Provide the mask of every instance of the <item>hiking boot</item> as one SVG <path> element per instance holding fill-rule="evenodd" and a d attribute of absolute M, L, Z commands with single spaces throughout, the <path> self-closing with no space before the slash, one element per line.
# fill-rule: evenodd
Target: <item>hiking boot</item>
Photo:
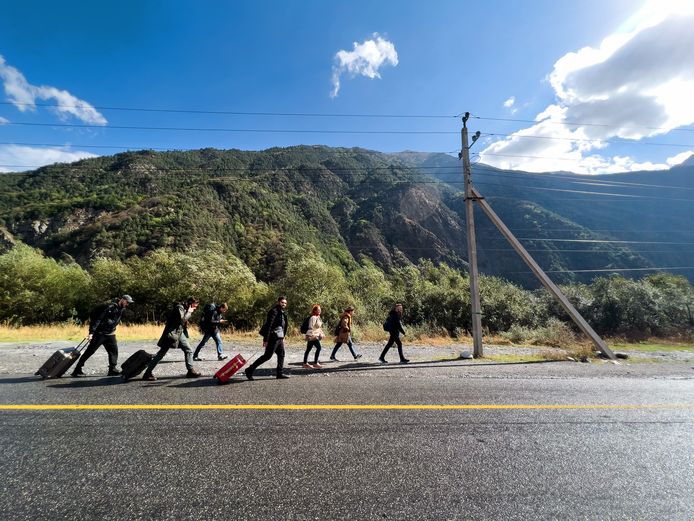
<path fill-rule="evenodd" d="M 201 376 L 202 376 L 202 374 L 194 369 L 189 369 L 187 372 L 186 377 L 189 378 L 197 378 Z"/>
<path fill-rule="evenodd" d="M 149 381 L 155 381 L 158 379 L 151 373 L 147 373 L 147 372 L 143 375 L 142 380 Z"/>
<path fill-rule="evenodd" d="M 384 358 L 380 358 L 378 359 L 379 363 L 386 365 L 384 364 L 388 364 L 388 363 Z"/>
<path fill-rule="evenodd" d="M 401 359 L 400 362 L 400 364 L 407 364 L 411 361 L 408 359 Z"/>
<path fill-rule="evenodd" d="M 218 360 L 220 361 L 224 360 L 228 358 L 228 355 L 223 354 L 218 356 Z"/>
<path fill-rule="evenodd" d="M 197 356 L 194 356 L 193 360 L 196 361 L 203 361 L 203 359 Z"/>
<path fill-rule="evenodd" d="M 249 370 L 251 369 L 246 369 L 244 372 L 244 373 L 246 377 L 249 381 L 253 381 L 254 380 L 253 375 L 253 371 Z"/>
<path fill-rule="evenodd" d="M 331 355 L 330 360 L 334 362 L 338 362 L 339 361 L 336 357 L 332 357 Z"/>
<path fill-rule="evenodd" d="M 118 376 L 122 374 L 123 373 L 119 370 L 115 368 L 112 368 L 108 370 L 107 376 Z"/>
<path fill-rule="evenodd" d="M 87 375 L 81 370 L 83 369 L 80 368 L 76 368 L 71 374 L 72 377 L 82 377 Z"/>

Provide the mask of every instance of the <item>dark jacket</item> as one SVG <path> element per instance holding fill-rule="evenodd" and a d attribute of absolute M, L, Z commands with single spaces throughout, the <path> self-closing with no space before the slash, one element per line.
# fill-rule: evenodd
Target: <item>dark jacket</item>
<path fill-rule="evenodd" d="M 119 306 L 117 299 L 109 303 L 105 303 L 95 307 L 90 314 L 89 334 L 97 334 L 110 335 L 115 334 L 116 327 L 120 322 L 125 308 Z"/>
<path fill-rule="evenodd" d="M 391 337 L 399 337 L 400 334 L 405 334 L 402 324 L 402 317 L 395 310 L 391 310 L 388 317 L 388 321 L 390 322 L 390 330 L 389 332 Z"/>
<path fill-rule="evenodd" d="M 175 303 L 168 315 L 163 332 L 157 344 L 161 348 L 167 348 L 178 347 L 178 342 L 182 334 L 188 337 L 188 332 L 187 328 L 189 319 L 193 312 L 183 303 Z"/>
<path fill-rule="evenodd" d="M 264 342 L 267 342 L 270 336 L 276 336 L 274 332 L 277 328 L 282 328 L 283 332 L 283 336 L 286 336 L 288 325 L 288 321 L 286 313 L 278 304 L 268 312 L 265 324 L 263 328 L 264 333 L 263 338 Z"/>
<path fill-rule="evenodd" d="M 216 306 L 214 310 L 206 321 L 204 316 L 201 325 L 201 329 L 203 333 L 208 333 L 212 334 L 218 331 L 222 320 L 224 319 L 224 315 L 220 312 L 218 307 Z"/>

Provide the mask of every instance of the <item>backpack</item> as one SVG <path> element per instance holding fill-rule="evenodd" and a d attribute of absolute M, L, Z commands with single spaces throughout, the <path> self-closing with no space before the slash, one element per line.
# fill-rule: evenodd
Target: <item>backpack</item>
<path fill-rule="evenodd" d="M 392 328 L 392 326 L 390 316 L 384 321 L 383 326 L 384 331 L 390 332 Z"/>
<path fill-rule="evenodd" d="M 307 316 L 302 323 L 300 327 L 300 333 L 305 334 L 308 332 L 309 328 L 309 323 L 311 316 Z"/>
<path fill-rule="evenodd" d="M 212 321 L 212 317 L 217 308 L 216 303 L 209 303 L 204 306 L 203 310 L 203 314 L 200 323 L 200 327 L 203 328 L 207 326 Z"/>

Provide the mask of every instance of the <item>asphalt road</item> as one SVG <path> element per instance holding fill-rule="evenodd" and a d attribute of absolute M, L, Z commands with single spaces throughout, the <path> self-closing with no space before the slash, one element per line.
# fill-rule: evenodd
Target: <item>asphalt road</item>
<path fill-rule="evenodd" d="M 293 379 L 278 382 L 266 370 L 255 383 L 239 379 L 223 387 L 208 379 L 163 378 L 153 383 L 98 377 L 40 382 L 28 375 L 0 376 L 0 404 L 55 404 L 124 405 L 125 409 L 0 409 L 0 511 L 4 519 L 379 519 L 694 519 L 694 370 L 684 365 L 671 377 L 642 367 L 634 375 L 615 367 L 567 363 L 472 366 L 444 362 L 410 367 L 345 365 L 317 374 L 294 369 Z M 500 408 L 392 409 L 388 405 L 467 405 L 501 406 Z M 377 409 L 290 409 L 287 405 L 383 405 Z M 232 408 L 140 409 L 139 405 L 219 406 Z M 277 408 L 233 408 L 240 405 L 263 405 Z"/>

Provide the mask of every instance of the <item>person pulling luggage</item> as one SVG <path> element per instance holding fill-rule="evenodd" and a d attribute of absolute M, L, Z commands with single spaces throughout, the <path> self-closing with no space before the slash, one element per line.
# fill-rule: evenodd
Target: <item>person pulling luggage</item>
<path fill-rule="evenodd" d="M 261 328 L 260 332 L 263 336 L 263 345 L 265 352 L 250 366 L 245 370 L 245 374 L 248 380 L 253 381 L 253 374 L 257 367 L 269 360 L 275 352 L 277 359 L 276 379 L 287 379 L 290 377 L 283 373 L 283 367 L 285 356 L 284 338 L 286 334 L 288 326 L 288 321 L 285 309 L 287 305 L 287 300 L 285 296 L 281 296 L 277 298 L 277 303 L 268 313 L 265 322 Z"/>
<path fill-rule="evenodd" d="M 168 315 L 163 332 L 157 344 L 160 349 L 149 364 L 143 376 L 143 380 L 150 381 L 155 381 L 157 378 L 153 375 L 153 370 L 171 348 L 181 348 L 184 352 L 187 371 L 186 377 L 191 378 L 201 377 L 201 373 L 195 370 L 193 366 L 193 353 L 189 343 L 188 323 L 191 316 L 199 304 L 199 300 L 193 297 L 189 297 L 185 302 L 175 303 Z"/>
<path fill-rule="evenodd" d="M 122 318 L 122 314 L 128 306 L 134 302 L 130 295 L 124 293 L 121 297 L 95 307 L 90 314 L 90 321 L 88 339 L 89 343 L 86 349 L 78 361 L 76 366 L 72 373 L 72 377 L 80 377 L 85 376 L 83 369 L 86 362 L 102 344 L 108 354 L 108 376 L 116 376 L 122 373 L 117 369 L 118 347 L 115 331 Z"/>
<path fill-rule="evenodd" d="M 201 350 L 211 337 L 216 344 L 218 361 L 224 360 L 229 357 L 223 354 L 221 334 L 220 333 L 220 326 L 228 322 L 224 318 L 224 314 L 228 309 L 227 303 L 223 303 L 218 306 L 212 303 L 205 306 L 202 319 L 200 325 L 201 330 L 203 334 L 203 338 L 196 348 L 193 357 L 194 361 L 203 361 L 199 356 Z"/>

